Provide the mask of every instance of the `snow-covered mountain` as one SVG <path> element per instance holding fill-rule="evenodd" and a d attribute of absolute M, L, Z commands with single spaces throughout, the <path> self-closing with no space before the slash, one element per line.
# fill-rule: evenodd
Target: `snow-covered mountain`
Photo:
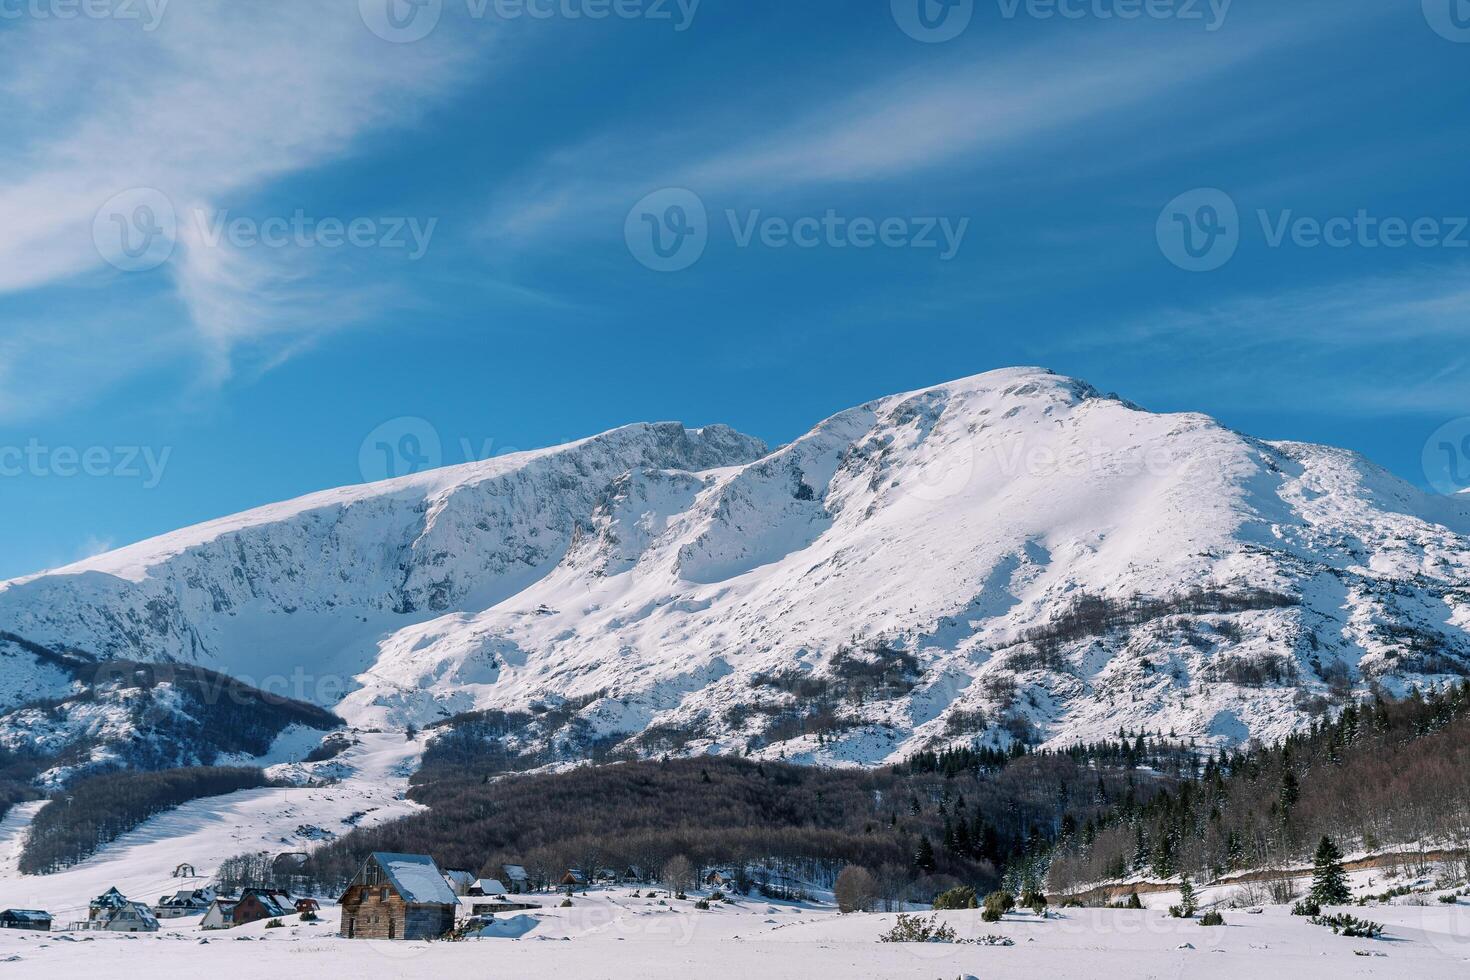
<path fill-rule="evenodd" d="M 1422 684 L 1470 674 L 1470 500 L 1430 497 L 1356 455 L 1327 447 L 1253 440 L 1198 414 L 1159 415 L 1042 369 L 1001 370 L 851 408 L 776 451 L 722 426 L 634 425 L 576 443 L 303 498 L 164 536 L 65 568 L 0 585 L 0 631 L 52 650 L 79 650 L 100 658 L 197 663 L 270 691 L 317 703 L 360 726 L 420 726 L 467 712 L 488 711 L 510 746 L 570 757 L 620 744 L 631 751 L 738 751 L 820 761 L 878 763 L 927 745 L 1020 737 L 1059 743 L 1145 728 L 1218 742 L 1281 735 L 1353 688 Z M 62 695 L 73 681 L 19 644 L 0 640 L 0 708 Z"/>

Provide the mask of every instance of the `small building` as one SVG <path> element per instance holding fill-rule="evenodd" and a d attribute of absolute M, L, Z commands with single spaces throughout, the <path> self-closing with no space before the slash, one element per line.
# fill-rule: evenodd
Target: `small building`
<path fill-rule="evenodd" d="M 466 894 L 472 897 L 489 897 L 504 896 L 508 894 L 508 889 L 499 879 L 479 879 L 472 884 Z"/>
<path fill-rule="evenodd" d="M 342 914 L 341 936 L 350 939 L 418 940 L 438 938 L 453 929 L 458 899 L 431 857 L 380 852 L 369 857 L 341 898 Z"/>
<path fill-rule="evenodd" d="M 0 929 L 11 929 L 48 932 L 52 929 L 52 916 L 45 911 L 9 909 L 0 913 Z"/>
<path fill-rule="evenodd" d="M 559 885 L 567 890 L 568 894 L 578 889 L 585 889 L 588 884 L 587 875 L 579 869 L 573 868 L 567 870 L 560 880 Z"/>
<path fill-rule="evenodd" d="M 310 898 L 300 898 L 295 901 L 295 907 L 297 915 L 306 915 L 308 912 L 314 915 L 320 911 L 320 904 L 316 899 Z"/>
<path fill-rule="evenodd" d="M 264 920 L 277 919 L 296 914 L 295 901 L 283 892 L 264 889 L 245 889 L 233 912 L 233 926 L 240 926 Z"/>
<path fill-rule="evenodd" d="M 445 869 L 444 875 L 446 882 L 455 894 L 462 897 L 468 894 L 470 889 L 476 882 L 477 876 L 468 870 L 460 869 Z"/>
<path fill-rule="evenodd" d="M 162 897 L 152 910 L 159 919 L 173 919 L 205 914 L 217 897 L 214 888 L 207 887 L 202 889 L 182 890 L 172 895 Z"/>
<path fill-rule="evenodd" d="M 704 884 L 710 887 L 718 888 L 733 887 L 737 880 L 737 872 L 729 868 L 714 868 L 707 872 L 704 878 Z"/>
<path fill-rule="evenodd" d="M 529 875 L 523 866 L 507 864 L 502 866 L 502 875 L 500 880 L 504 883 L 511 894 L 523 894 L 531 891 Z"/>
<path fill-rule="evenodd" d="M 113 911 L 95 927 L 103 931 L 125 933 L 146 933 L 157 932 L 160 928 L 158 920 L 149 908 L 143 904 L 129 901 L 119 908 Z"/>
<path fill-rule="evenodd" d="M 173 878 L 192 878 L 199 877 L 195 868 L 192 864 L 184 863 L 177 866 L 173 873 Z"/>
<path fill-rule="evenodd" d="M 93 899 L 89 905 L 89 922 L 98 922 L 106 919 L 126 904 L 127 900 L 116 887 L 112 887 L 106 893 Z"/>
<path fill-rule="evenodd" d="M 239 902 L 238 898 L 219 897 L 213 901 L 206 912 L 201 924 L 201 928 L 211 930 L 232 928 L 235 924 L 234 913 Z"/>

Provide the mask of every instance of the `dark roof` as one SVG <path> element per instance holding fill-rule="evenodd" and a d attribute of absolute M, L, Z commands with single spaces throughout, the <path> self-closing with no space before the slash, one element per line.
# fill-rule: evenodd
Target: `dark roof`
<path fill-rule="evenodd" d="M 242 901 L 246 898 L 254 896 L 268 914 L 273 916 L 290 915 L 295 913 L 295 905 L 292 899 L 284 893 L 276 891 L 260 889 L 247 889 L 242 897 Z"/>
<path fill-rule="evenodd" d="M 35 910 L 29 910 L 7 909 L 0 916 L 19 921 L 48 922 L 52 921 L 52 916 L 47 912 Z"/>
<path fill-rule="evenodd" d="M 405 902 L 412 904 L 457 905 L 459 900 L 447 883 L 432 858 L 425 855 L 416 855 L 376 852 L 371 856 L 387 876 L 391 884 Z"/>

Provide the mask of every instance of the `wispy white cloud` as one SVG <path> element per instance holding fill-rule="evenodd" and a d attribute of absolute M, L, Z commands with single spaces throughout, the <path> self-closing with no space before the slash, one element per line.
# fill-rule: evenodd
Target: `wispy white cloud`
<path fill-rule="evenodd" d="M 494 235 L 523 240 L 542 232 L 563 232 L 579 221 L 584 227 L 605 227 L 604 214 L 626 208 L 656 186 L 686 186 L 702 194 L 755 189 L 772 194 L 797 193 L 811 188 L 914 177 L 958 165 L 972 170 L 1049 139 L 1060 139 L 1149 106 L 1172 103 L 1177 110 L 1193 87 L 1205 84 L 1283 41 L 1287 31 L 1238 32 L 1227 47 L 1180 39 L 1123 49 L 1116 45 L 1055 45 L 1012 53 L 990 61 L 927 60 L 920 65 L 888 73 L 854 91 L 792 106 L 785 120 L 756 134 L 738 126 L 739 108 L 711 109 L 701 121 L 676 124 L 665 118 L 620 135 L 601 134 L 581 145 L 551 153 L 522 184 L 507 189 L 493 205 L 489 227 Z"/>
<path fill-rule="evenodd" d="M 1176 363 L 1183 396 L 1210 389 L 1218 403 L 1256 410 L 1271 407 L 1329 411 L 1340 414 L 1423 413 L 1465 413 L 1470 407 L 1470 358 L 1464 353 L 1470 343 L 1470 267 L 1460 265 L 1425 267 L 1396 275 L 1350 279 L 1334 283 L 1248 294 L 1206 306 L 1161 309 L 1136 319 L 1073 335 L 1058 345 L 1058 351 L 1086 351 L 1092 357 L 1117 352 L 1133 359 L 1137 351 L 1147 350 L 1150 370 Z"/>
<path fill-rule="evenodd" d="M 0 151 L 0 293 L 15 293 L 96 276 L 125 277 L 105 264 L 92 235 L 99 208 L 120 192 L 150 187 L 178 206 L 181 215 L 179 248 L 165 270 L 214 374 L 224 376 L 236 347 L 267 339 L 286 347 L 309 334 L 336 326 L 351 309 L 350 303 L 301 304 L 310 294 L 313 255 L 251 254 L 188 240 L 182 210 L 195 202 L 242 203 L 286 175 L 324 164 L 349 152 L 363 133 L 404 121 L 465 68 L 473 44 L 490 34 L 461 35 L 446 29 L 417 44 L 388 44 L 365 28 L 355 0 L 260 5 L 211 0 L 176 0 L 165 5 L 155 30 L 125 19 L 21 20 L 0 34 L 0 112 L 8 129 Z M 30 333 L 0 328 L 1 339 L 22 356 L 39 341 Z"/>

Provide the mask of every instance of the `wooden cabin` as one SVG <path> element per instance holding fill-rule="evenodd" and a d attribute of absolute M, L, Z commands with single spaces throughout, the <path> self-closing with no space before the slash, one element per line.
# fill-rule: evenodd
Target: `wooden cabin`
<path fill-rule="evenodd" d="M 52 916 L 45 911 L 9 909 L 0 913 L 0 929 L 16 929 L 20 930 L 49 932 L 52 927 Z"/>
<path fill-rule="evenodd" d="M 341 937 L 351 939 L 423 940 L 438 938 L 453 929 L 458 899 L 431 857 L 378 852 L 368 858 L 340 900 L 342 911 Z"/>
<path fill-rule="evenodd" d="M 295 902 L 283 892 L 261 889 L 246 889 L 233 911 L 233 926 L 239 926 L 263 920 L 277 919 L 296 914 Z"/>

